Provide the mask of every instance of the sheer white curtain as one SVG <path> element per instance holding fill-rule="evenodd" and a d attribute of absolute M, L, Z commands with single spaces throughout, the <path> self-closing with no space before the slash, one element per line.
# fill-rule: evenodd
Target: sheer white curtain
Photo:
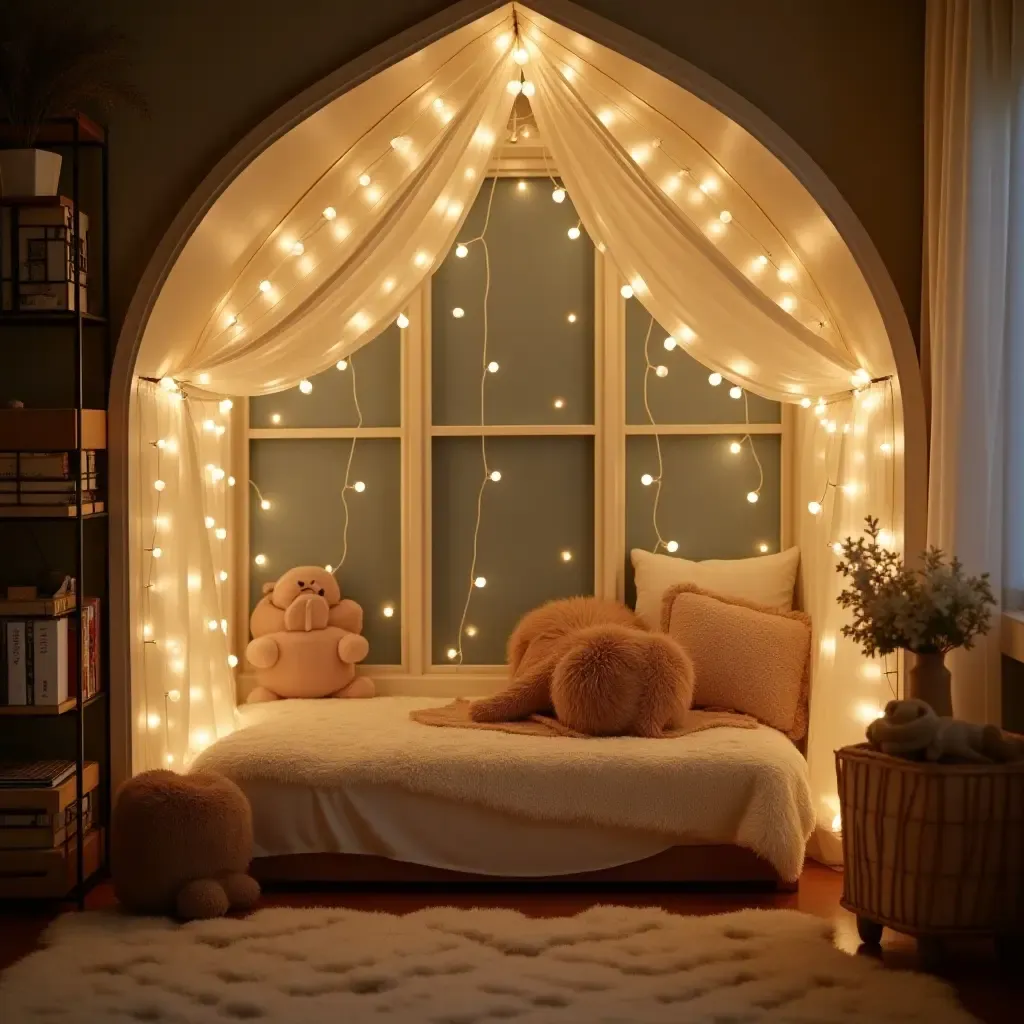
<path fill-rule="evenodd" d="M 926 91 L 926 287 L 922 358 L 931 400 L 931 431 L 928 542 L 958 555 L 971 572 L 990 571 L 995 591 L 1024 592 L 1024 261 L 1024 6 L 1014 0 L 930 0 L 927 12 Z M 957 651 L 950 657 L 955 715 L 978 721 L 999 722 L 1002 712 L 999 626 L 971 652 Z"/>
<path fill-rule="evenodd" d="M 228 428 L 231 415 L 217 398 L 278 392 L 335 363 L 402 315 L 409 297 L 453 244 L 475 244 L 459 232 L 497 145 L 505 142 L 510 111 L 518 93 L 529 98 L 560 178 L 580 213 L 584 227 L 614 263 L 637 297 L 693 356 L 734 383 L 767 397 L 794 403 L 801 428 L 797 497 L 807 605 L 815 618 L 817 648 L 809 754 L 823 832 L 829 833 L 835 815 L 832 749 L 863 737 L 864 718 L 885 700 L 878 666 L 860 667 L 857 654 L 838 641 L 843 618 L 834 600 L 834 544 L 873 513 L 898 537 L 900 510 L 887 483 L 899 475 L 902 445 L 889 364 L 871 366 L 851 354 L 864 350 L 856 338 L 845 338 L 807 267 L 758 204 L 698 142 L 603 70 L 596 45 L 570 51 L 517 5 L 520 38 L 514 37 L 512 15 L 487 25 L 410 95 L 396 96 L 388 114 L 353 145 L 336 155 L 227 286 L 204 328 L 161 386 L 141 387 L 135 399 L 143 424 L 172 416 L 181 454 L 174 480 L 164 479 L 166 450 L 150 446 L 135 464 L 143 510 L 132 541 L 141 584 L 148 580 L 157 494 L 172 508 L 181 542 L 164 544 L 159 567 L 169 581 L 168 598 L 137 603 L 138 629 L 151 628 L 145 675 L 132 675 L 151 707 L 169 694 L 184 634 L 202 655 L 188 687 L 179 690 L 174 729 L 139 718 L 151 758 L 181 763 L 232 724 L 217 712 L 198 730 L 176 731 L 183 720 L 197 720 L 199 704 L 217 710 L 232 694 L 230 660 L 244 648 L 245 622 L 216 626 L 230 617 L 219 557 L 236 539 L 231 522 L 221 526 L 232 471 Z M 823 506 L 816 516 L 806 510 L 812 499 Z"/>

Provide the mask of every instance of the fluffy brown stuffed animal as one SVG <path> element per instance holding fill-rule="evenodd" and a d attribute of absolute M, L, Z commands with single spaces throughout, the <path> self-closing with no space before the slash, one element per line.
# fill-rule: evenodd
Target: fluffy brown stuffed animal
<path fill-rule="evenodd" d="M 930 705 L 919 699 L 889 701 L 882 716 L 867 727 L 867 737 L 872 746 L 890 755 L 932 761 L 957 761 L 973 763 L 1001 763 L 1020 759 L 1024 752 L 994 725 L 979 725 L 937 715 Z"/>
<path fill-rule="evenodd" d="M 274 583 L 265 585 L 265 594 L 252 613 L 250 626 L 253 638 L 246 649 L 246 658 L 258 671 L 258 685 L 249 693 L 248 702 L 270 701 L 283 697 L 371 697 L 375 693 L 373 682 L 367 677 L 357 675 L 355 665 L 367 656 L 370 647 L 362 635 L 363 615 L 361 607 L 351 599 L 342 599 L 339 586 L 333 574 L 318 566 L 303 566 L 290 570 Z"/>
<path fill-rule="evenodd" d="M 142 773 L 122 784 L 115 798 L 111 824 L 111 857 L 115 895 L 127 911 L 140 914 L 174 914 L 186 920 L 221 916 L 231 909 L 247 909 L 260 897 L 259 884 L 246 873 L 252 854 L 253 835 L 250 804 L 238 785 L 213 771 L 185 775 L 159 770 Z"/>
<path fill-rule="evenodd" d="M 549 602 L 524 616 L 510 638 L 508 649 L 510 685 L 501 693 L 474 703 L 469 714 L 477 722 L 513 721 L 553 711 L 559 722 L 578 732 L 596 736 L 625 735 L 655 737 L 681 723 L 692 702 L 694 679 L 692 663 L 682 647 L 667 635 L 650 633 L 633 612 L 618 602 L 589 597 L 577 597 Z"/>

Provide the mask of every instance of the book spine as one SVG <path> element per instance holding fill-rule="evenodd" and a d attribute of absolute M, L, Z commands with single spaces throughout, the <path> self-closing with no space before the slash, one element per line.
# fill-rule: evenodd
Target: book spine
<path fill-rule="evenodd" d="M 26 621 L 7 622 L 6 631 L 8 694 L 8 702 L 13 705 L 26 705 L 27 698 L 26 631 Z"/>
<path fill-rule="evenodd" d="M 30 705 L 35 705 L 35 681 L 34 658 L 34 620 L 25 621 L 24 646 L 25 675 L 26 685 L 26 695 L 25 704 Z"/>
<path fill-rule="evenodd" d="M 68 698 L 68 618 L 53 618 L 36 620 L 34 624 L 34 670 L 33 679 L 35 704 L 45 706 L 56 706 Z"/>
<path fill-rule="evenodd" d="M 82 690 L 82 699 L 88 699 L 92 696 L 91 681 L 91 647 L 92 639 L 91 622 L 93 611 L 91 601 L 84 601 L 82 607 L 80 628 L 81 632 L 82 658 L 81 684 Z M 71 679 L 71 686 L 76 685 L 75 678 Z M 74 650 L 74 645 L 69 643 L 69 649 Z"/>
<path fill-rule="evenodd" d="M 0 628 L 0 706 L 5 706 L 9 704 L 9 692 L 8 681 L 9 673 L 7 663 L 7 632 L 6 628 Z"/>
<path fill-rule="evenodd" d="M 100 602 L 97 598 L 92 600 L 91 635 L 91 644 L 90 648 L 91 658 L 90 672 L 92 683 L 92 690 L 94 694 L 99 693 L 101 686 L 101 638 L 100 623 L 101 607 Z"/>

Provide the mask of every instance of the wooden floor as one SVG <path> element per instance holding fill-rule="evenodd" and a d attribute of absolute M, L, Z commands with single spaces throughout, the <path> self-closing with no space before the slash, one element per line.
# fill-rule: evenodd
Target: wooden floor
<path fill-rule="evenodd" d="M 258 906 L 339 906 L 401 914 L 438 904 L 462 907 L 496 907 L 516 909 L 530 916 L 549 917 L 570 915 L 597 904 L 662 907 L 673 913 L 695 915 L 721 913 L 751 907 L 796 909 L 834 921 L 837 947 L 853 955 L 870 955 L 860 947 L 853 917 L 839 906 L 842 875 L 815 864 L 806 869 L 797 893 L 701 891 L 669 891 L 654 888 L 610 889 L 605 887 L 573 890 L 539 887 L 527 890 L 499 885 L 468 888 L 390 888 L 276 889 L 265 893 Z M 1019 1024 L 1024 1018 L 1024 963 L 1008 969 L 998 965 L 988 943 L 953 945 L 943 974 L 955 987 L 965 1007 L 988 1024 Z M 33 950 L 45 926 L 60 912 L 60 908 L 21 907 L 0 902 L 0 970 Z M 881 953 L 884 964 L 895 969 L 920 969 L 913 940 L 886 932 Z M 104 909 L 116 904 L 110 884 L 102 883 L 89 894 L 88 909 Z"/>

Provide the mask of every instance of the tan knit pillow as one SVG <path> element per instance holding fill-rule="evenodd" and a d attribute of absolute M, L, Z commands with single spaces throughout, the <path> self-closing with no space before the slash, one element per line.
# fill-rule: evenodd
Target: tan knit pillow
<path fill-rule="evenodd" d="M 661 628 L 686 649 L 694 663 L 695 681 L 694 706 L 724 708 L 747 714 L 799 741 L 807 732 L 811 634 L 811 617 L 800 611 L 780 611 L 738 599 L 713 594 L 692 584 L 680 584 L 668 589 L 663 597 Z"/>

